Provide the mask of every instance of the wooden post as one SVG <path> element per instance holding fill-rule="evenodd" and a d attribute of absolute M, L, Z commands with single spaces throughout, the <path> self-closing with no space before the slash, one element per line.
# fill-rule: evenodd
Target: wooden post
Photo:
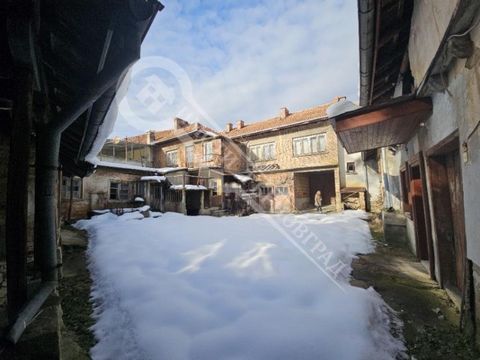
<path fill-rule="evenodd" d="M 429 261 L 429 268 L 430 276 L 432 280 L 436 280 L 435 269 L 435 259 L 433 243 L 432 230 L 432 225 L 430 211 L 429 197 L 428 193 L 427 174 L 425 164 L 425 159 L 424 155 L 422 151 L 420 151 L 419 156 L 420 174 L 422 183 L 424 216 L 426 229 L 427 246 Z"/>
<path fill-rule="evenodd" d="M 32 127 L 33 107 L 33 77 L 29 70 L 18 68 L 15 99 L 13 111 L 13 126 L 11 131 L 7 191 L 6 216 L 6 247 L 8 316 L 10 324 L 14 321 L 19 311 L 26 302 L 27 296 L 26 262 L 28 230 L 28 188 L 30 149 L 30 142 Z"/>
<path fill-rule="evenodd" d="M 67 218 L 69 223 L 71 221 L 71 217 L 73 201 L 73 176 L 71 176 L 70 179 L 70 183 L 69 200 L 68 216 Z"/>

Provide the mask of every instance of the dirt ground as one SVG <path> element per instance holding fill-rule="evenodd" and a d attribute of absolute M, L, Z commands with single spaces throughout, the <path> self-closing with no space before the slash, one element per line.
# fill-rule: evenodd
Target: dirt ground
<path fill-rule="evenodd" d="M 64 226 L 61 233 L 63 252 L 62 266 L 63 272 L 63 278 L 60 283 L 59 291 L 60 293 L 64 327 L 62 337 L 62 355 L 64 360 L 78 360 L 89 359 L 89 350 L 95 343 L 93 335 L 89 329 L 94 323 L 94 321 L 91 316 L 92 312 L 92 306 L 90 300 L 91 279 L 87 268 L 85 251 L 87 247 L 87 238 L 85 233 L 69 226 Z"/>
<path fill-rule="evenodd" d="M 385 240 L 382 224 L 378 218 L 372 217 L 369 224 L 376 244 L 376 252 L 372 254 L 362 255 L 353 263 L 353 277 L 352 284 L 361 287 L 373 287 L 397 313 L 404 324 L 403 332 L 406 342 L 410 359 L 422 360 L 431 359 L 439 360 L 474 359 L 480 359 L 480 354 L 476 349 L 472 348 L 471 341 L 459 331 L 459 312 L 444 290 L 438 287 L 437 283 L 431 280 L 426 270 L 421 263 L 417 261 L 408 248 L 404 236 L 390 236 Z"/>

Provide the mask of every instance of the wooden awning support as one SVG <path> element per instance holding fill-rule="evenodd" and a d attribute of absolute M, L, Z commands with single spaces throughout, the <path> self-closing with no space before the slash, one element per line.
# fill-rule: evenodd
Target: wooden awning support
<path fill-rule="evenodd" d="M 417 98 L 410 96 L 407 96 L 393 99 L 385 103 L 365 107 L 336 116 L 331 118 L 336 133 L 348 153 L 352 153 L 370 150 L 388 146 L 402 144 L 407 142 L 422 122 L 426 121 L 430 114 L 432 109 L 432 103 L 430 98 Z"/>

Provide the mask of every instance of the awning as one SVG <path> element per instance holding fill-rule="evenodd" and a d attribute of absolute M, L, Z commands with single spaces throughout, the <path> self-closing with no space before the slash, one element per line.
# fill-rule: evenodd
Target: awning
<path fill-rule="evenodd" d="M 421 123 L 427 120 L 432 110 L 432 102 L 430 98 L 416 98 L 412 96 L 403 96 L 381 104 L 368 106 L 332 117 L 331 120 L 334 125 L 334 129 L 347 152 L 352 153 L 370 150 L 388 146 L 406 143 L 412 136 Z"/>
<path fill-rule="evenodd" d="M 149 181 L 161 183 L 166 181 L 166 177 L 164 176 L 160 176 L 157 175 L 153 176 L 142 176 L 140 180 L 143 181 Z"/>

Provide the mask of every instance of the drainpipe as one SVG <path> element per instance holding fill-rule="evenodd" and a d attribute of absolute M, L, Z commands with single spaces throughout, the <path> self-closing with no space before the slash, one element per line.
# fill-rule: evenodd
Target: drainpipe
<path fill-rule="evenodd" d="M 39 263 L 42 276 L 42 281 L 57 281 L 57 218 L 56 193 L 58 177 L 59 163 L 59 154 L 61 134 L 48 127 L 44 127 L 37 132 L 36 163 L 35 186 L 35 218 L 36 242 L 35 246 L 38 246 L 37 255 L 41 258 Z"/>
<path fill-rule="evenodd" d="M 59 152 L 62 133 L 85 111 L 112 86 L 118 81 L 123 78 L 126 71 L 139 57 L 139 50 L 126 57 L 126 61 L 118 64 L 108 73 L 101 72 L 92 83 L 88 91 L 77 97 L 71 107 L 63 111 L 57 118 L 47 123 L 37 124 L 37 131 L 35 197 L 35 242 L 36 254 L 39 258 L 42 280 L 42 285 L 37 292 L 18 314 L 15 321 L 10 327 L 5 337 L 10 343 L 16 343 L 28 325 L 35 316 L 48 297 L 56 288 L 58 275 L 57 274 L 57 204 L 56 199 L 59 162 Z M 43 118 L 48 119 L 48 110 Z"/>
<path fill-rule="evenodd" d="M 123 77 L 125 72 L 138 58 L 138 52 L 132 56 L 128 57 L 126 62 L 119 64 L 108 73 L 103 72 L 99 74 L 89 89 L 73 103 L 71 107 L 64 111 L 53 121 L 38 127 L 37 132 L 36 165 L 35 217 L 36 247 L 38 246 L 39 263 L 42 275 L 42 281 L 57 281 L 57 275 L 57 209 L 56 198 L 59 164 L 59 153 L 62 133 L 107 90 Z"/>

